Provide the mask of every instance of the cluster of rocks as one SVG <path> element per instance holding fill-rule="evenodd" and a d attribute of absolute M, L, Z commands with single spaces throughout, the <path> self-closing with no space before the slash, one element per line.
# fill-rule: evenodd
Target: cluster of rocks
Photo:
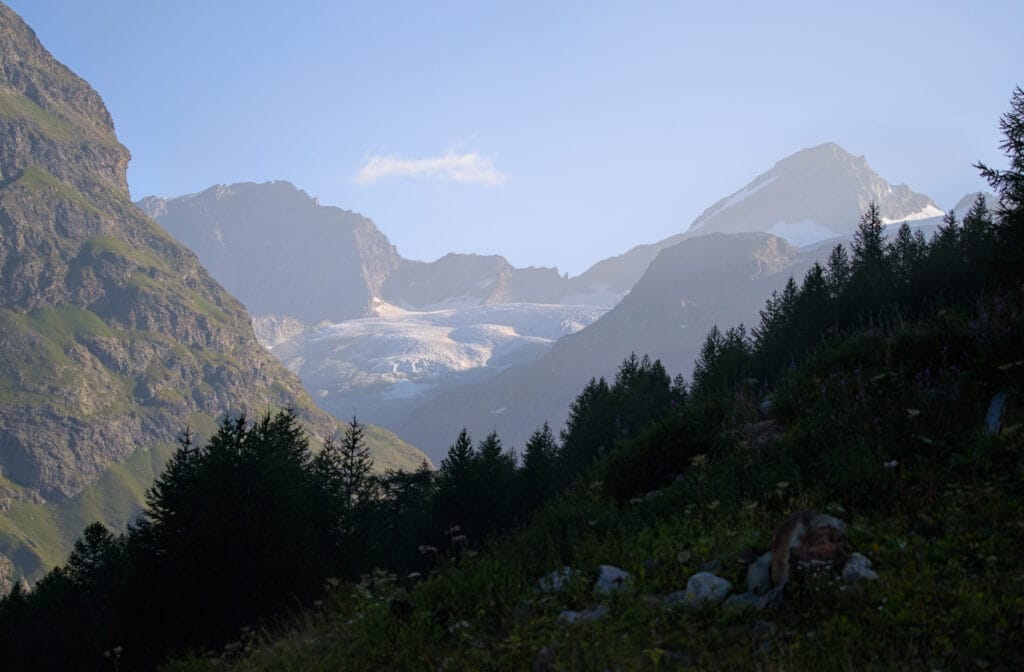
<path fill-rule="evenodd" d="M 678 607 L 698 609 L 719 605 L 726 610 L 763 610 L 781 607 L 783 589 L 792 577 L 803 576 L 806 571 L 824 571 L 836 573 L 843 584 L 850 585 L 879 579 L 869 559 L 862 554 L 849 552 L 845 525 L 839 519 L 811 511 L 800 511 L 791 516 L 775 530 L 772 540 L 772 548 L 758 557 L 747 568 L 745 591 L 739 593 L 733 583 L 713 573 L 720 569 L 720 563 L 712 564 L 689 577 L 685 589 L 662 596 L 649 596 L 644 599 L 654 605 L 669 609 Z M 608 596 L 631 585 L 634 579 L 627 571 L 610 565 L 601 565 L 593 584 L 593 595 L 599 604 L 595 608 L 583 610 L 563 610 L 558 617 L 559 622 L 566 624 L 583 624 L 598 620 L 610 613 L 609 607 L 601 601 Z M 545 593 L 563 592 L 580 574 L 572 568 L 567 566 L 540 578 L 537 589 Z"/>

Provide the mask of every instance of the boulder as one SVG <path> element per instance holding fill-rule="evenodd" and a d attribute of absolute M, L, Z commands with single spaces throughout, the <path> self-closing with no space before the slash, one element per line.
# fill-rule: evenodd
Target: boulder
<path fill-rule="evenodd" d="M 595 608 L 581 611 L 571 610 L 565 610 L 560 613 L 558 617 L 559 622 L 566 624 L 583 624 L 593 622 L 607 615 L 611 610 L 605 605 L 600 605 Z"/>
<path fill-rule="evenodd" d="M 771 556 L 771 577 L 774 587 L 782 587 L 788 582 L 791 570 L 827 566 L 837 568 L 842 567 L 848 558 L 845 523 L 835 517 L 811 511 L 798 511 L 793 514 L 774 531 L 772 539 Z"/>
<path fill-rule="evenodd" d="M 698 607 L 710 604 L 717 604 L 722 602 L 732 590 L 732 583 L 709 572 L 700 572 L 690 577 L 688 581 L 683 603 L 689 607 Z"/>
<path fill-rule="evenodd" d="M 631 575 L 627 572 L 619 568 L 608 565 L 601 565 L 594 588 L 595 595 L 609 594 L 622 588 L 632 581 Z"/>
<path fill-rule="evenodd" d="M 574 570 L 568 566 L 564 566 L 562 569 L 556 570 L 538 580 L 538 588 L 541 592 L 548 593 L 555 593 L 560 592 L 568 586 L 574 575 Z"/>
<path fill-rule="evenodd" d="M 1002 425 L 1002 420 L 1006 405 L 1007 395 L 1004 391 L 993 396 L 986 415 L 986 429 L 989 434 L 996 435 L 1000 433 Z"/>
<path fill-rule="evenodd" d="M 766 595 L 773 587 L 771 576 L 771 552 L 766 552 L 748 567 L 747 576 L 747 587 L 749 592 L 759 596 Z"/>
<path fill-rule="evenodd" d="M 842 579 L 845 584 L 855 584 L 864 581 L 874 581 L 879 578 L 877 573 L 871 569 L 871 563 L 869 559 L 860 553 L 853 553 L 848 560 L 842 571 Z"/>

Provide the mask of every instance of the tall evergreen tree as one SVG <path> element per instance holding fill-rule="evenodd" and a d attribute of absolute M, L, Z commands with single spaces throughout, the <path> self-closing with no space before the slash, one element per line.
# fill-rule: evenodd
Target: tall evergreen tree
<path fill-rule="evenodd" d="M 620 366 L 611 390 L 616 414 L 616 420 L 619 436 L 624 437 L 632 436 L 657 419 L 661 418 L 671 405 L 671 380 L 660 360 L 652 361 L 648 355 L 638 358 L 633 352 Z"/>
<path fill-rule="evenodd" d="M 582 391 L 571 404 L 565 428 L 561 432 L 562 446 L 560 457 L 563 482 L 568 483 L 582 470 L 590 465 L 597 456 L 610 449 L 616 437 L 617 423 L 611 389 L 603 377 L 599 379 L 592 378 Z"/>
<path fill-rule="evenodd" d="M 496 432 L 492 431 L 479 443 L 476 453 L 474 474 L 470 504 L 470 529 L 479 535 L 486 536 L 496 531 L 510 527 L 514 521 L 516 508 L 515 495 L 516 461 L 514 454 L 505 452 L 501 441 Z"/>
<path fill-rule="evenodd" d="M 835 299 L 843 295 L 852 275 L 852 267 L 846 247 L 842 244 L 837 244 L 830 252 L 827 262 L 826 279 L 831 296 Z"/>
<path fill-rule="evenodd" d="M 523 467 L 520 471 L 521 492 L 521 500 L 524 510 L 529 511 L 539 507 L 558 491 L 557 466 L 558 445 L 547 421 L 541 428 L 534 431 L 526 443 Z"/>
<path fill-rule="evenodd" d="M 437 506 L 446 527 L 455 525 L 466 526 L 471 506 L 474 487 L 476 460 L 472 440 L 466 428 L 462 428 L 455 443 L 450 446 L 446 456 L 442 461 L 439 477 L 437 497 Z"/>
<path fill-rule="evenodd" d="M 1018 86 L 1011 95 L 1010 110 L 1000 118 L 1000 130 L 1004 138 L 999 147 L 1010 162 L 1006 170 L 994 169 L 980 162 L 975 165 L 999 198 L 998 216 L 999 258 L 1002 272 L 1006 277 L 1018 279 L 1024 274 L 1024 89 Z"/>
<path fill-rule="evenodd" d="M 853 259 L 852 263 L 854 272 L 868 272 L 879 269 L 884 263 L 885 244 L 884 235 L 884 226 L 877 203 L 871 202 L 866 212 L 862 215 L 855 233 L 852 247 L 853 251 Z"/>
<path fill-rule="evenodd" d="M 343 496 L 347 501 L 348 507 L 353 508 L 359 502 L 364 501 L 369 497 L 372 485 L 370 477 L 373 465 L 369 448 L 365 441 L 363 428 L 359 423 L 357 418 L 353 416 L 352 420 L 348 423 L 339 447 L 341 478 L 340 484 Z"/>

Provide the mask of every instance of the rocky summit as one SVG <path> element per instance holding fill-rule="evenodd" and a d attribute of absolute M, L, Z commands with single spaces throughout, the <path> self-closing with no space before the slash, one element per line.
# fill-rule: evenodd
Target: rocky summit
<path fill-rule="evenodd" d="M 500 255 L 450 254 L 430 263 L 403 258 L 371 220 L 351 211 L 324 205 L 287 181 L 216 185 L 199 193 L 167 199 L 152 196 L 141 199 L 137 205 L 196 253 L 215 278 L 244 303 L 253 315 L 287 317 L 309 323 L 367 317 L 381 300 L 411 311 L 514 302 L 557 303 L 572 290 L 569 280 L 552 268 L 515 268 Z"/>
<path fill-rule="evenodd" d="M 116 137 L 111 116 L 100 97 L 88 84 L 54 59 L 14 12 L 0 4 L 0 341 L 5 356 L 0 361 L 0 555 L 0 574 L 32 577 L 62 555 L 79 531 L 53 511 L 87 495 L 91 518 L 122 524 L 148 484 L 138 465 L 111 481 L 110 471 L 143 449 L 165 456 L 186 425 L 208 435 L 223 412 L 247 410 L 254 415 L 275 407 L 294 407 L 313 436 L 319 439 L 336 431 L 336 420 L 316 408 L 295 378 L 257 343 L 245 308 L 218 284 L 191 253 L 131 203 L 125 178 L 129 154 Z M 394 466 L 414 466 L 423 456 L 395 439 L 389 452 L 378 449 L 377 458 Z M 104 484 L 102 493 L 88 491 L 96 483 Z"/>
<path fill-rule="evenodd" d="M 621 255 L 600 261 L 573 281 L 584 287 L 602 287 L 609 291 L 627 292 L 638 280 L 661 251 L 692 237 L 714 233 L 764 232 L 779 236 L 794 246 L 806 246 L 833 238 L 852 234 L 863 211 L 873 202 L 879 205 L 883 217 L 887 222 L 916 221 L 942 216 L 942 212 L 929 197 L 913 191 L 906 185 L 892 185 L 874 171 L 863 156 L 854 156 L 835 143 L 825 143 L 814 147 L 806 148 L 780 160 L 771 168 L 734 193 L 715 202 L 691 223 L 686 231 L 655 243 L 637 246 Z"/>

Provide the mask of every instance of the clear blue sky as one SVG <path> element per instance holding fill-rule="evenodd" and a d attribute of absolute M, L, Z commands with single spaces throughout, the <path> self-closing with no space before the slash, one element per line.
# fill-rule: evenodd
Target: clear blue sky
<path fill-rule="evenodd" d="M 997 125 L 1014 85 L 1024 84 L 1024 2 L 622 2 L 391 2 L 164 0 L 4 0 L 24 17 L 55 56 L 89 81 L 108 102 L 121 140 L 134 154 L 128 174 L 133 196 L 188 194 L 218 183 L 288 179 L 320 200 L 369 215 L 408 258 L 433 259 L 448 251 L 504 254 L 516 265 L 552 265 L 576 275 L 594 261 L 684 230 L 701 210 L 800 148 L 832 140 L 866 159 L 887 180 L 907 183 L 948 209 L 964 193 L 984 187 L 970 164 L 980 159 L 1002 166 Z"/>

